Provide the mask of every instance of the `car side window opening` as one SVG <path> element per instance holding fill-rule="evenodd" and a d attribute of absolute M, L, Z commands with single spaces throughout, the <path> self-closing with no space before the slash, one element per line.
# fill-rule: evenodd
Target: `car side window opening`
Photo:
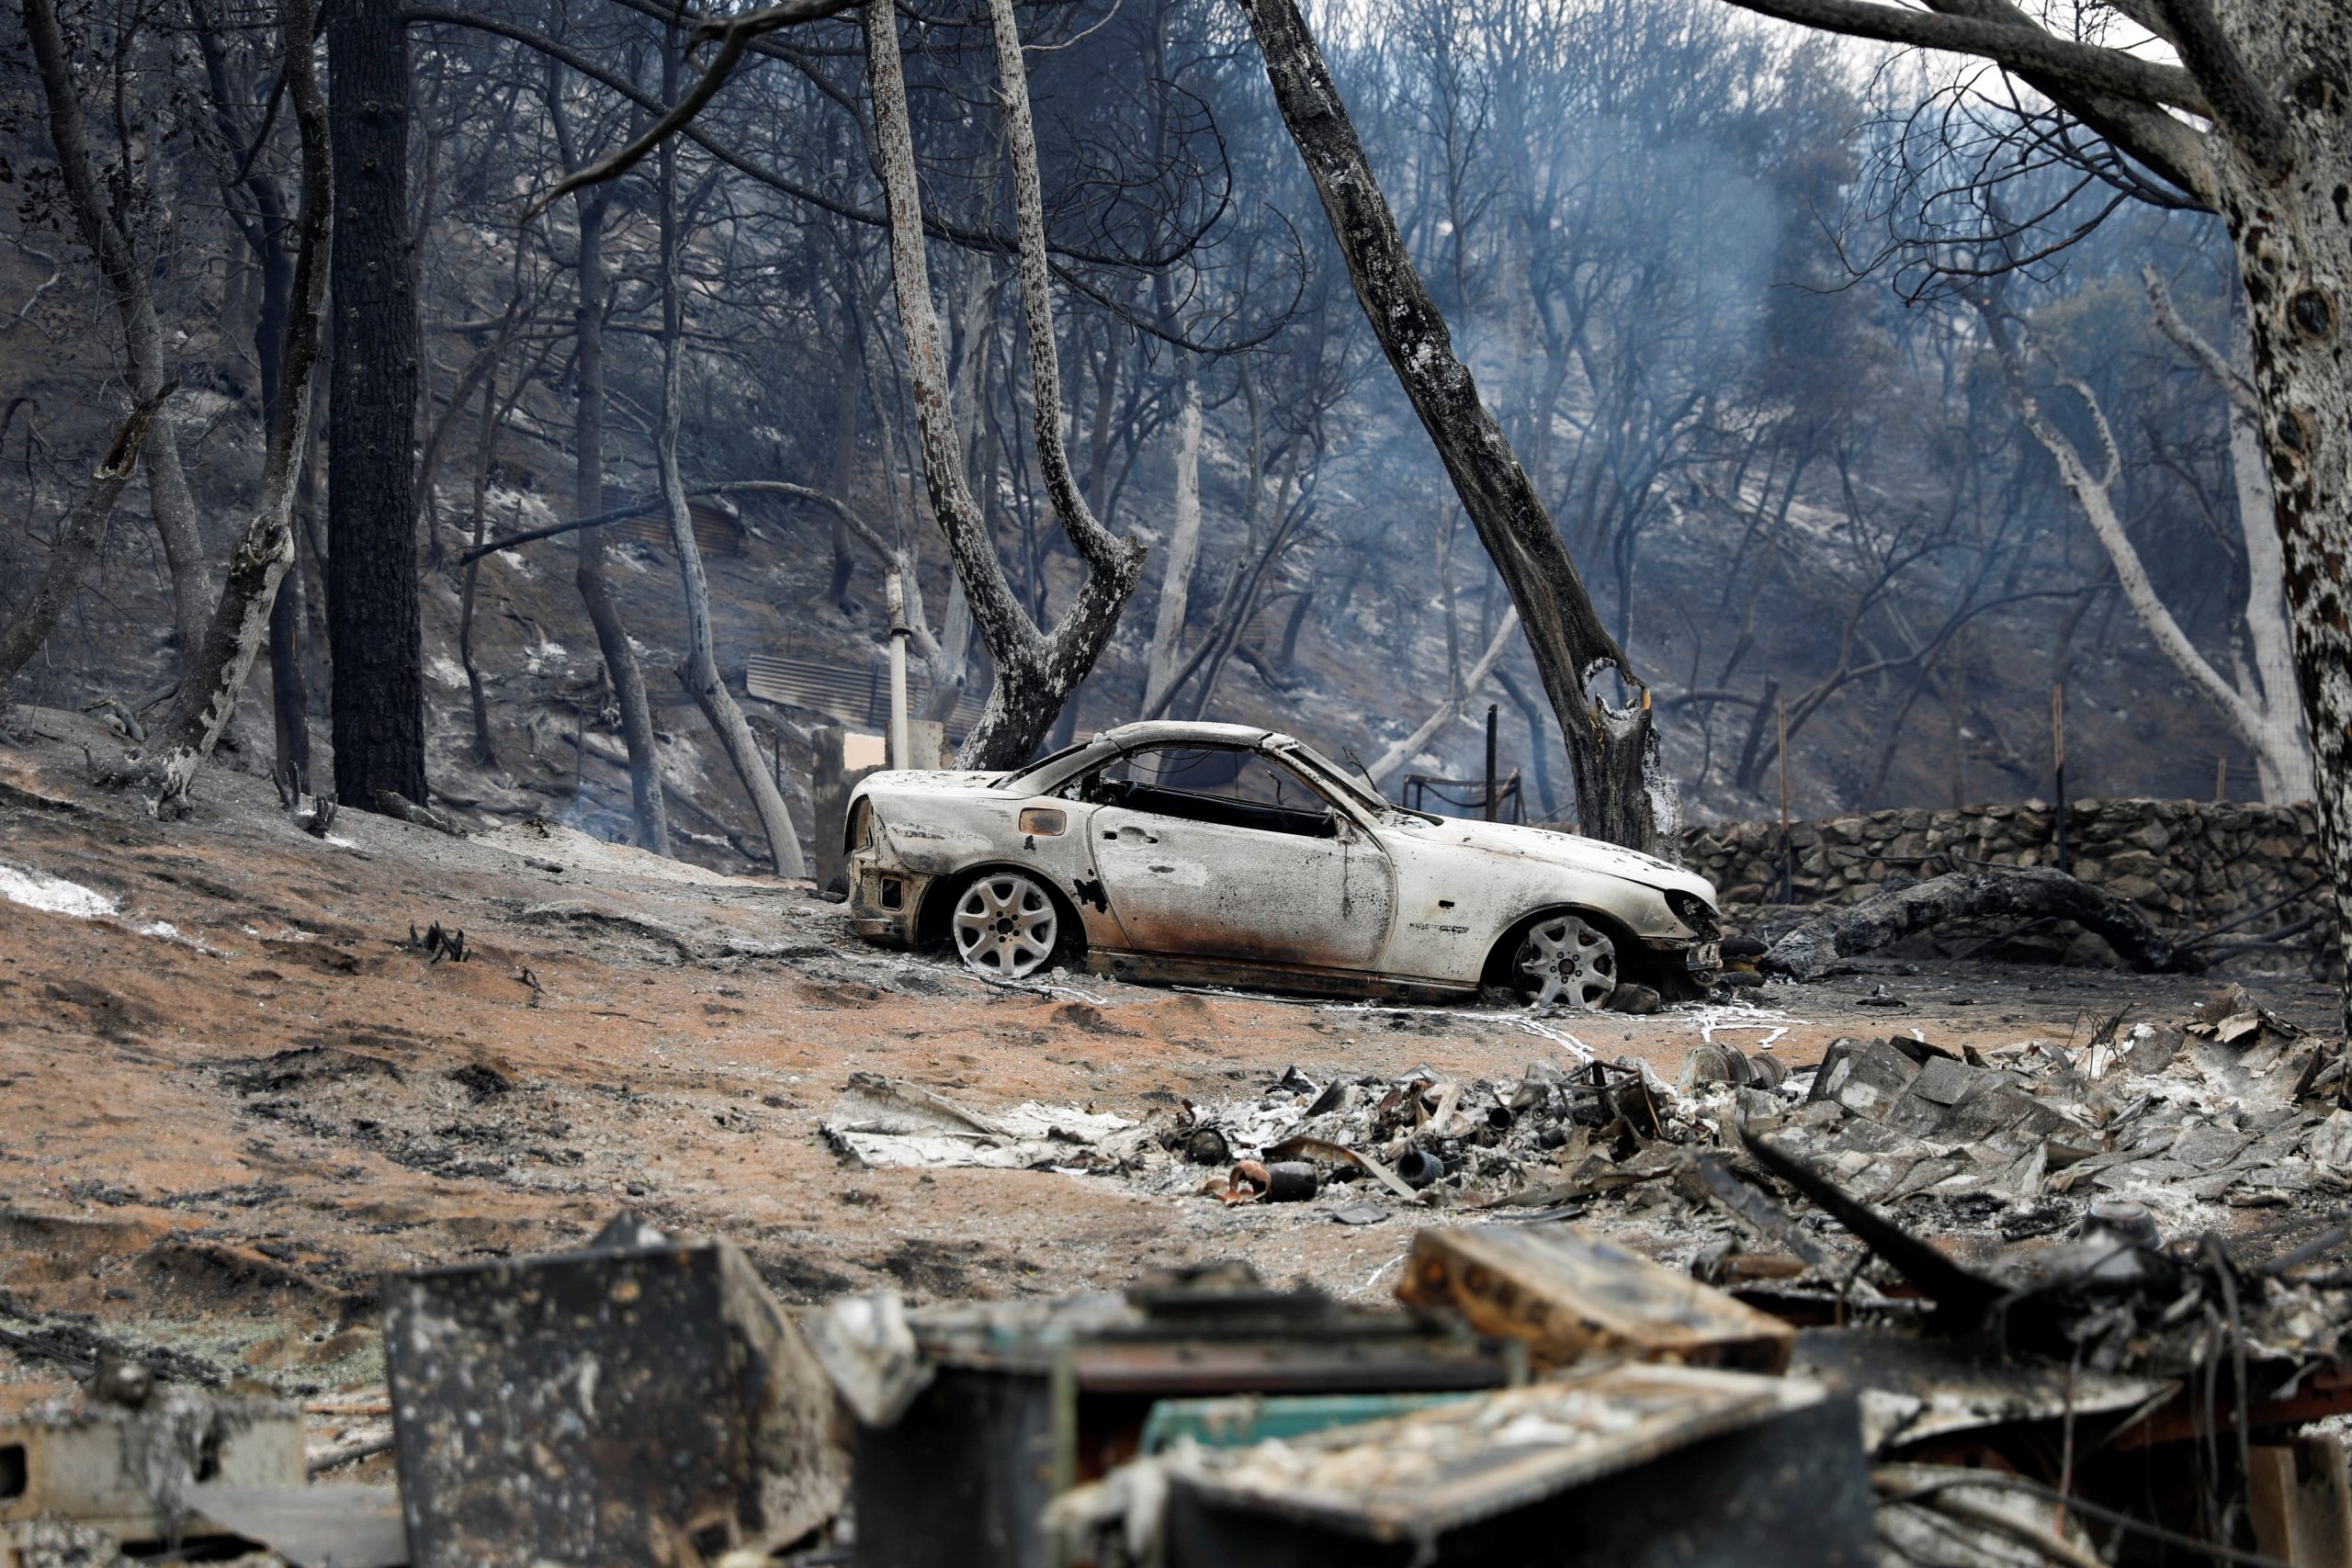
<path fill-rule="evenodd" d="M 1170 818 L 1312 837 L 1334 837 L 1338 824 L 1326 800 L 1287 768 L 1258 752 L 1225 747 L 1171 746 L 1144 749 L 1123 754 L 1081 781 L 1080 798 Z"/>

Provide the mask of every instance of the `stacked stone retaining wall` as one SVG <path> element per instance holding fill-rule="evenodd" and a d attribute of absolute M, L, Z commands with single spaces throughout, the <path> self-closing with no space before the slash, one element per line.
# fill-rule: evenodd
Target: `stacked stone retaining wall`
<path fill-rule="evenodd" d="M 2066 809 L 2069 870 L 2142 907 L 2163 931 L 2183 935 L 2245 920 L 2245 926 L 2210 940 L 2216 944 L 2259 936 L 2319 918 L 2312 929 L 2285 939 L 2294 948 L 2285 955 L 2325 975 L 2336 974 L 2342 957 L 2320 854 L 2315 810 L 2308 804 L 2283 807 L 2238 803 L 2119 799 L 2074 801 Z M 1792 902 L 1856 901 L 1893 878 L 1919 878 L 1973 863 L 2033 866 L 2058 864 L 2053 812 L 2041 802 L 1951 809 L 1898 808 L 1791 824 Z M 1779 902 L 1782 857 L 1777 822 L 1730 822 L 1685 829 L 1680 841 L 1686 864 L 1714 881 L 1726 904 L 1754 906 Z"/>

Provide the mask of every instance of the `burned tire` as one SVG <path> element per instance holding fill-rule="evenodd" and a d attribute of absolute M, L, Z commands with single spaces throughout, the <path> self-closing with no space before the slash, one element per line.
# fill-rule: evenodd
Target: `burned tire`
<path fill-rule="evenodd" d="M 983 872 L 959 891 L 949 918 L 948 933 L 965 967 L 989 980 L 1023 980 L 1049 966 L 1062 945 L 1063 919 L 1060 906 L 1050 890 L 1036 878 L 1016 870 Z"/>
<path fill-rule="evenodd" d="M 1540 1006 L 1564 999 L 1581 1010 L 1597 1011 L 1606 1008 L 1621 979 L 1620 959 L 1616 941 L 1597 924 L 1575 913 L 1560 913 L 1539 918 L 1521 937 L 1510 963 L 1511 985 Z"/>

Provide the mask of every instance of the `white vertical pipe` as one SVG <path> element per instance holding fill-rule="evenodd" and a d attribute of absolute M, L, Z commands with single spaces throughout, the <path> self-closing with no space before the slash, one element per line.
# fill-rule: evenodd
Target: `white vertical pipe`
<path fill-rule="evenodd" d="M 899 770 L 911 767 L 907 682 L 907 643 L 911 632 L 905 620 L 903 582 L 899 570 L 893 569 L 887 573 L 887 602 L 890 621 L 888 654 L 890 706 L 888 740 L 890 766 Z"/>

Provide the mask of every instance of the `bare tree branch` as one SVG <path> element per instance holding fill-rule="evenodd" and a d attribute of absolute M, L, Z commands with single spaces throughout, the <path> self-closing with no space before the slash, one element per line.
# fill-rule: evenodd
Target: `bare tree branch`
<path fill-rule="evenodd" d="M 2204 116 L 2213 113 L 2199 79 L 2182 68 L 2152 62 L 2118 51 L 2066 40 L 2036 27 L 1985 20 L 1979 17 L 1910 10 L 1866 0 L 1730 0 L 1746 9 L 1780 19 L 1850 36 L 1986 58 L 2019 73 L 2032 73 L 2083 89 L 2153 105 L 2170 105 Z"/>
<path fill-rule="evenodd" d="M 2260 402 L 2252 385 L 2215 349 L 2183 321 L 2166 287 L 2153 265 L 2143 265 L 2142 276 L 2159 325 L 2167 337 L 2193 357 L 2238 410 L 2259 420 Z"/>
<path fill-rule="evenodd" d="M 2233 141 L 2268 175 L 2282 169 L 2287 130 L 2284 107 L 2256 81 L 2234 44 L 2222 28 L 2209 0 L 2154 0 L 2155 6 L 2171 23 L 2171 35 L 2186 67 L 2204 88 L 2213 117 L 2228 129 Z"/>
<path fill-rule="evenodd" d="M 571 174 L 529 206 L 522 217 L 526 222 L 561 197 L 581 188 L 619 177 L 694 118 L 725 84 L 755 37 L 784 28 L 824 18 L 850 8 L 859 0 L 786 0 L 782 3 L 725 20 L 704 22 L 693 34 L 696 43 L 716 36 L 721 42 L 718 55 L 682 98 L 638 138 L 606 158 Z"/>
<path fill-rule="evenodd" d="M 139 451 L 154 417 L 177 383 L 167 383 L 157 394 L 142 401 L 126 415 L 82 495 L 57 531 L 48 562 L 29 598 L 13 619 L 0 625 L 0 695 L 48 636 L 103 546 L 113 508 L 135 470 Z"/>

